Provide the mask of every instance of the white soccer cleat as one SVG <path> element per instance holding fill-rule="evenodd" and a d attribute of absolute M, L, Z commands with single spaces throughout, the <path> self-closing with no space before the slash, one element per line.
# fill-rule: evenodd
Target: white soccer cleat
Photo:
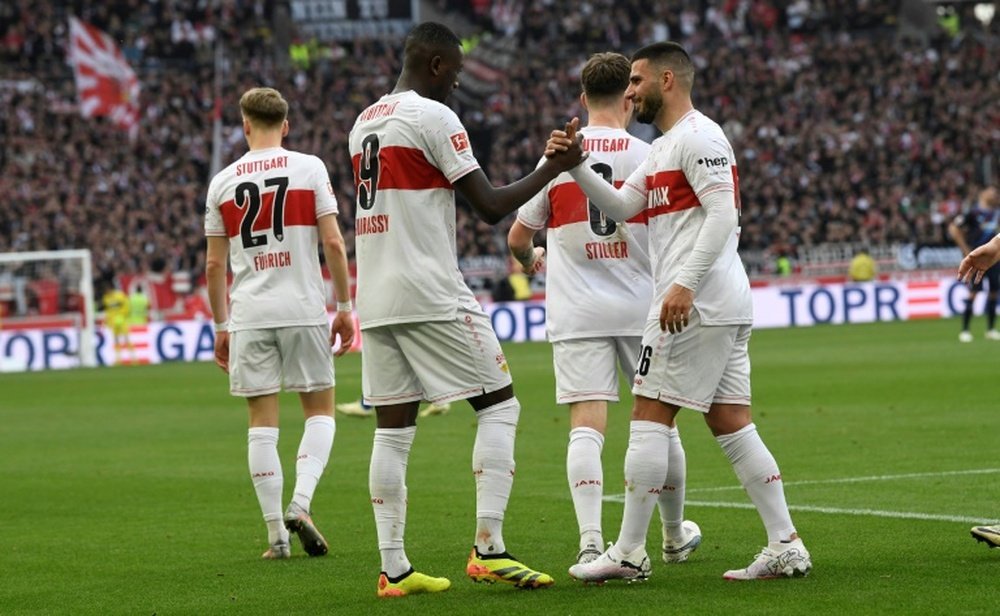
<path fill-rule="evenodd" d="M 987 340 L 996 341 L 1000 340 L 1000 331 L 994 329 L 985 331 L 985 337 Z"/>
<path fill-rule="evenodd" d="M 702 535 L 699 526 L 692 521 L 686 520 L 681 524 L 681 530 L 682 534 L 680 538 L 669 537 L 664 527 L 663 531 L 662 558 L 665 563 L 669 564 L 685 562 L 688 558 L 699 546 L 702 540 Z"/>
<path fill-rule="evenodd" d="M 804 577 L 810 573 L 812 566 L 810 556 L 801 539 L 796 539 L 783 545 L 779 551 L 766 546 L 747 568 L 727 571 L 723 577 L 727 580 L 744 580 L 773 579 L 783 577 Z"/>
<path fill-rule="evenodd" d="M 262 555 L 261 558 L 265 560 L 281 560 L 290 558 L 290 543 L 287 541 L 279 541 L 271 545 Z"/>
<path fill-rule="evenodd" d="M 586 583 L 594 583 L 601 584 L 608 580 L 621 579 L 630 582 L 639 582 L 647 580 L 651 573 L 651 564 L 644 547 L 640 546 L 628 555 L 621 555 L 615 545 L 611 545 L 604 553 L 589 563 L 572 565 L 569 570 L 570 576 Z"/>
<path fill-rule="evenodd" d="M 430 403 L 423 409 L 419 413 L 419 417 L 424 418 L 429 416 L 442 415 L 447 413 L 450 409 L 450 403 L 445 402 L 443 403 Z"/>
<path fill-rule="evenodd" d="M 336 411 L 345 415 L 361 417 L 371 417 L 374 415 L 374 411 L 372 407 L 365 407 L 360 399 L 355 401 L 336 405 Z"/>
<path fill-rule="evenodd" d="M 962 331 L 959 335 L 959 341 L 963 343 L 969 343 L 973 341 L 973 335 L 968 331 Z"/>
<path fill-rule="evenodd" d="M 1000 525 L 995 526 L 979 526 L 971 528 L 971 536 L 979 542 L 986 543 L 989 548 L 1000 548 Z"/>
<path fill-rule="evenodd" d="M 286 529 L 297 534 L 306 553 L 310 556 L 322 556 L 328 553 L 328 543 L 316 527 L 309 512 L 304 511 L 292 502 L 284 514 L 284 523 Z"/>
<path fill-rule="evenodd" d="M 590 543 L 584 546 L 578 553 L 576 561 L 577 564 L 586 564 L 592 562 L 602 555 L 602 553 L 598 545 Z"/>

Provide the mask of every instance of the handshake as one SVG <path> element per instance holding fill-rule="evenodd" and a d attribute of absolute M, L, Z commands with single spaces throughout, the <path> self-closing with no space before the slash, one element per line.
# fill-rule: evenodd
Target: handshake
<path fill-rule="evenodd" d="M 561 171 L 568 171 L 577 166 L 586 159 L 588 155 L 582 148 L 582 137 L 579 133 L 579 118 L 574 117 L 571 121 L 567 122 L 563 130 L 553 130 L 547 143 L 544 155 L 546 159 L 552 163 Z"/>

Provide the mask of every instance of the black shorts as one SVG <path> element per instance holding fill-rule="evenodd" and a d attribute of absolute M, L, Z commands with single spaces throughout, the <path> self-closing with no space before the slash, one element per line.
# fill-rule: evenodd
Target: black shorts
<path fill-rule="evenodd" d="M 970 283 L 970 290 L 976 292 L 983 290 L 984 286 L 984 283 L 988 282 L 989 292 L 992 293 L 996 293 L 1000 288 L 1000 264 L 996 264 L 988 269 L 980 281 L 976 282 Z"/>

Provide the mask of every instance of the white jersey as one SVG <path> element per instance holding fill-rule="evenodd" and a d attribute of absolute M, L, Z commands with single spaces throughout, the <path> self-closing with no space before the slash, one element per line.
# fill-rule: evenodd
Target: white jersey
<path fill-rule="evenodd" d="M 326 168 L 319 158 L 278 147 L 251 151 L 224 169 L 212 179 L 207 194 L 205 236 L 229 237 L 233 280 L 230 292 L 230 331 L 327 324 L 326 293 L 319 262 L 317 218 L 337 214 L 337 206 Z"/>
<path fill-rule="evenodd" d="M 456 246 L 456 218 L 453 182 L 478 168 L 466 131 L 456 114 L 449 107 L 411 91 L 387 95 L 361 113 L 352 128 L 349 140 L 357 191 L 355 242 L 357 269 L 357 309 L 362 329 L 391 324 L 455 319 L 459 305 L 478 305 L 458 268 Z"/>
<path fill-rule="evenodd" d="M 692 110 L 653 143 L 649 158 L 626 180 L 625 187 L 641 195 L 646 200 L 655 288 L 655 295 L 649 318 L 657 317 L 667 291 L 676 279 L 693 247 L 706 217 L 699 199 L 715 191 L 734 191 L 736 207 L 740 208 L 737 166 L 733 149 L 720 126 L 697 110 Z M 737 251 L 739 228 L 728 239 L 721 253 L 705 274 L 695 293 L 694 306 L 705 325 L 752 324 L 752 304 L 748 278 Z"/>
<path fill-rule="evenodd" d="M 652 297 L 653 288 L 645 211 L 625 223 L 615 223 L 594 206 L 568 173 L 562 173 L 518 211 L 518 220 L 526 227 L 537 230 L 547 227 L 546 328 L 549 340 L 614 336 L 641 336 Z M 647 157 L 651 146 L 622 129 L 606 127 L 582 128 L 583 149 L 591 153 L 585 163 L 618 188 Z"/>

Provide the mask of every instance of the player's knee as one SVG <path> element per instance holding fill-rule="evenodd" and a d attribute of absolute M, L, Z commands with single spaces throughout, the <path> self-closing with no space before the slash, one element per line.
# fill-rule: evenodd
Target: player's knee
<path fill-rule="evenodd" d="M 752 422 L 751 408 L 745 405 L 713 404 L 710 409 L 705 415 L 705 421 L 714 436 L 720 436 L 736 432 L 744 428 Z"/>

